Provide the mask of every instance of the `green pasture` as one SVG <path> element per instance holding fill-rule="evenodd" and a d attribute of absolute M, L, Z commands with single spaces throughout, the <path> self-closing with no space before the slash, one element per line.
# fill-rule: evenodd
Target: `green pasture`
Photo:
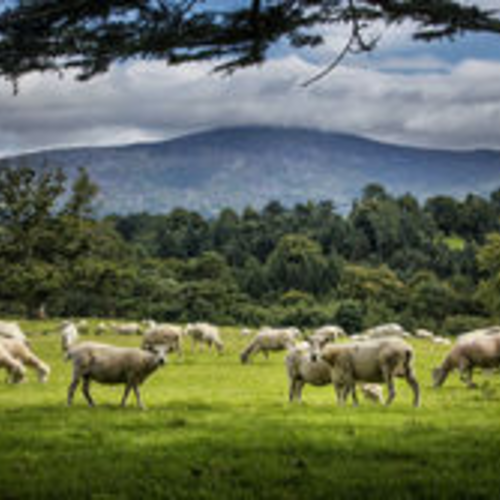
<path fill-rule="evenodd" d="M 0 383 L 0 500 L 37 498 L 50 499 L 224 499 L 443 498 L 497 498 L 500 494 L 500 381 L 497 375 L 477 375 L 479 390 L 466 389 L 454 374 L 438 392 L 430 387 L 430 369 L 441 360 L 447 348 L 416 340 L 417 374 L 422 390 L 422 408 L 411 407 L 411 394 L 403 381 L 398 382 L 396 402 L 388 408 L 362 401 L 359 408 L 336 406 L 331 387 L 319 388 L 305 387 L 303 405 L 288 404 L 284 354 L 276 354 L 267 361 L 260 356 L 250 365 L 242 366 L 237 355 L 247 342 L 236 329 L 223 329 L 226 352 L 220 356 L 211 352 L 191 353 L 188 345 L 183 361 L 171 355 L 168 365 L 152 376 L 141 389 L 147 411 L 139 411 L 132 396 L 126 409 L 118 407 L 123 387 L 91 387 L 98 408 L 88 409 L 79 390 L 72 408 L 64 405 L 72 368 L 62 359 L 58 337 L 50 324 L 26 323 L 25 330 L 35 332 L 30 339 L 35 350 L 53 368 L 49 384 L 40 385 L 32 372 L 27 382 L 17 386 Z M 99 339 L 118 345 L 139 345 L 140 338 L 110 336 Z"/>

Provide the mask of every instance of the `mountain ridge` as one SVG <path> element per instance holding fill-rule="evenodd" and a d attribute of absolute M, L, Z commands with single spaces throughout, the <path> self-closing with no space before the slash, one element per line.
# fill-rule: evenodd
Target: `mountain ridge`
<path fill-rule="evenodd" d="M 102 189 L 99 201 L 101 213 L 164 212 L 178 206 L 212 215 L 227 206 L 240 210 L 249 205 L 259 208 L 272 200 L 278 200 L 288 206 L 301 202 L 331 199 L 338 205 L 348 205 L 358 196 L 365 185 L 376 181 L 395 194 L 412 193 L 421 199 L 441 193 L 461 197 L 470 192 L 484 194 L 500 187 L 500 153 L 493 150 L 451 151 L 390 144 L 349 134 L 318 131 L 304 128 L 248 126 L 216 129 L 194 133 L 165 141 L 108 146 L 67 148 L 30 153 L 0 160 L 0 165 L 23 164 L 39 169 L 44 163 L 61 166 L 71 180 L 83 166 Z"/>

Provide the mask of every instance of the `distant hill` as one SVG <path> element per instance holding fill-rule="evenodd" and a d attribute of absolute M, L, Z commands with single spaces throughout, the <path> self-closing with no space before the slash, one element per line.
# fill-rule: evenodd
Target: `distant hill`
<path fill-rule="evenodd" d="M 488 193 L 500 186 L 500 152 L 486 151 L 461 152 L 423 149 L 391 145 L 349 135 L 294 128 L 240 127 L 202 132 L 163 142 L 112 147 L 82 148 L 48 151 L 17 157 L 11 160 L 38 167 L 45 162 L 61 166 L 71 178 L 79 167 L 86 167 L 101 189 L 100 208 L 102 213 L 126 213 L 144 211 L 159 213 L 180 206 L 211 214 L 226 206 L 241 209 L 248 205 L 261 207 L 271 200 L 279 200 L 286 205 L 312 200 L 332 199 L 339 206 L 347 207 L 367 183 L 382 183 L 390 192 L 398 194 L 411 192 L 421 199 L 436 194 L 448 194 L 460 197 L 471 192 Z"/>

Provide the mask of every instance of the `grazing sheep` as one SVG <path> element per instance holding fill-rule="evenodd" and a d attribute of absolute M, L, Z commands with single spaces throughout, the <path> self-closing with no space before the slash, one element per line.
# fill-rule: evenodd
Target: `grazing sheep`
<path fill-rule="evenodd" d="M 113 324 L 113 328 L 117 334 L 122 335 L 141 335 L 143 331 L 143 327 L 138 323 L 132 322 L 133 323 Z"/>
<path fill-rule="evenodd" d="M 125 389 L 121 404 L 123 408 L 132 389 L 135 394 L 138 406 L 144 409 L 139 390 L 139 386 L 166 361 L 165 349 L 156 347 L 154 352 L 136 348 L 126 348 L 91 342 L 84 342 L 71 347 L 68 351 L 67 358 L 73 362 L 73 378 L 68 390 L 68 407 L 72 404 L 74 394 L 81 380 L 83 381 L 82 391 L 90 407 L 96 406 L 90 392 L 90 382 L 94 381 L 104 384 L 125 384 Z"/>
<path fill-rule="evenodd" d="M 260 330 L 254 338 L 241 354 L 240 357 L 242 363 L 245 364 L 250 360 L 250 357 L 262 352 L 267 359 L 270 352 L 281 351 L 290 349 L 294 346 L 296 335 L 295 331 L 288 329 L 279 329 L 265 328 Z"/>
<path fill-rule="evenodd" d="M 9 374 L 8 381 L 12 383 L 19 383 L 24 379 L 25 375 L 25 369 L 23 365 L 13 357 L 11 355 L 5 347 L 0 343 L 0 368 L 5 368 Z"/>
<path fill-rule="evenodd" d="M 61 326 L 61 345 L 63 353 L 67 353 L 68 349 L 72 345 L 78 340 L 79 336 L 78 330 L 75 324 L 69 321 L 64 321 Z"/>
<path fill-rule="evenodd" d="M 241 336 L 246 337 L 248 337 L 252 335 L 252 331 L 251 330 L 247 328 L 243 328 L 241 331 Z"/>
<path fill-rule="evenodd" d="M 331 375 L 339 403 L 343 404 L 351 393 L 354 405 L 358 404 L 356 393 L 356 382 L 386 383 L 388 388 L 387 406 L 391 403 L 395 396 L 394 377 L 404 377 L 414 393 L 414 406 L 419 406 L 419 386 L 413 371 L 413 363 L 414 355 L 413 348 L 406 342 L 398 338 L 385 338 L 374 340 L 338 345 L 331 344 L 325 347 L 321 354 L 321 358 L 331 366 Z"/>
<path fill-rule="evenodd" d="M 301 402 L 303 388 L 305 384 L 321 387 L 331 384 L 331 373 L 330 366 L 324 361 L 318 358 L 317 352 L 313 346 L 305 341 L 291 348 L 285 362 L 289 381 L 289 402 L 296 400 Z"/>
<path fill-rule="evenodd" d="M 470 331 L 462 334 L 457 337 L 457 342 L 461 342 L 470 340 L 479 337 L 495 335 L 500 333 L 500 326 L 492 326 L 490 327 L 482 328 Z"/>
<path fill-rule="evenodd" d="M 488 369 L 500 367 L 500 334 L 492 335 L 481 335 L 460 340 L 451 349 L 446 356 L 441 365 L 433 370 L 432 374 L 435 388 L 442 386 L 451 372 L 456 369 L 460 372 L 460 379 L 470 388 L 476 387 L 472 380 L 473 370 L 475 367 Z"/>
<path fill-rule="evenodd" d="M 47 382 L 50 374 L 50 367 L 34 354 L 32 350 L 28 346 L 26 342 L 16 339 L 9 339 L 5 338 L 0 340 L 0 346 L 4 349 L 17 361 L 23 365 L 31 367 L 37 371 L 39 381 L 43 383 Z"/>
<path fill-rule="evenodd" d="M 95 334 L 100 336 L 101 335 L 105 334 L 109 331 L 109 327 L 106 323 L 102 322 L 99 322 L 96 327 L 95 332 Z"/>
<path fill-rule="evenodd" d="M 167 324 L 162 324 L 160 325 L 156 325 L 154 328 L 150 329 L 144 334 L 143 339 L 142 348 L 148 350 L 152 350 L 157 346 L 165 346 L 167 352 L 177 352 L 179 356 L 182 356 L 182 345 L 183 329 L 179 326 Z"/>
<path fill-rule="evenodd" d="M 410 338 L 411 334 L 404 330 L 404 329 L 401 325 L 394 323 L 388 323 L 390 324 L 385 324 L 374 327 L 365 331 L 364 334 L 371 339 L 376 339 L 390 337 L 406 338 Z"/>
<path fill-rule="evenodd" d="M 17 322 L 0 321 L 0 337 L 9 338 L 15 338 L 23 341 L 27 340 L 25 335 Z"/>
<path fill-rule="evenodd" d="M 383 404 L 383 391 L 381 386 L 377 384 L 362 384 L 361 389 L 362 393 L 366 400 L 379 404 Z"/>
<path fill-rule="evenodd" d="M 437 345 L 451 345 L 451 341 L 448 339 L 440 336 L 436 336 L 431 339 L 431 342 Z"/>
<path fill-rule="evenodd" d="M 310 342 L 315 345 L 319 348 L 323 348 L 327 343 L 331 342 L 335 342 L 338 338 L 346 336 L 345 332 L 340 326 L 325 326 L 316 330 L 309 338 Z"/>
<path fill-rule="evenodd" d="M 192 324 L 188 324 L 185 330 L 185 334 L 191 337 L 192 340 L 191 349 L 193 353 L 196 344 L 200 345 L 206 344 L 210 350 L 214 346 L 220 354 L 224 350 L 224 345 L 221 339 L 219 329 L 215 326 L 205 323 L 196 323 Z"/>
<path fill-rule="evenodd" d="M 433 333 L 431 331 L 424 329 L 417 329 L 414 334 L 415 338 L 424 340 L 428 340 L 432 341 L 435 337 Z"/>
<path fill-rule="evenodd" d="M 79 332 L 83 334 L 88 334 L 90 330 L 90 326 L 88 321 L 83 319 L 81 320 L 79 320 L 75 325 L 78 331 Z"/>

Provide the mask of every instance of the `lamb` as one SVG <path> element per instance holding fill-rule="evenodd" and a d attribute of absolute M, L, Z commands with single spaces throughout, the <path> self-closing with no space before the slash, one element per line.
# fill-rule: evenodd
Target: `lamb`
<path fill-rule="evenodd" d="M 182 345 L 183 329 L 178 326 L 167 324 L 160 324 L 150 329 L 144 334 L 143 338 L 142 349 L 151 350 L 156 346 L 161 345 L 165 346 L 167 352 L 177 352 L 179 356 L 182 356 Z"/>
<path fill-rule="evenodd" d="M 451 349 L 439 367 L 435 368 L 432 373 L 435 388 L 442 386 L 451 372 L 456 369 L 459 370 L 461 380 L 470 388 L 476 387 L 472 380 L 473 370 L 475 367 L 488 369 L 500 367 L 500 333 L 489 335 L 481 335 L 460 340 Z"/>
<path fill-rule="evenodd" d="M 39 381 L 43 383 L 47 382 L 50 374 L 50 367 L 34 354 L 32 350 L 28 347 L 27 343 L 17 339 L 0 339 L 0 346 L 9 353 L 10 356 L 23 365 L 29 366 L 37 371 Z"/>
<path fill-rule="evenodd" d="M 387 324 L 383 324 L 372 328 L 365 331 L 363 334 L 372 339 L 376 339 L 390 337 L 406 338 L 410 338 L 412 335 L 405 331 L 401 325 L 394 323 Z"/>
<path fill-rule="evenodd" d="M 325 326 L 318 329 L 309 337 L 309 341 L 313 344 L 322 349 L 327 343 L 331 342 L 335 342 L 338 338 L 346 336 L 345 332 L 341 327 L 337 326 Z"/>
<path fill-rule="evenodd" d="M 15 338 L 23 341 L 27 340 L 25 335 L 17 322 L 0 321 L 0 337 L 7 338 Z"/>
<path fill-rule="evenodd" d="M 125 384 L 125 389 L 121 403 L 123 408 L 126 404 L 130 391 L 134 391 L 139 409 L 144 409 L 139 390 L 139 386 L 162 365 L 166 363 L 166 354 L 164 348 L 155 347 L 153 352 L 137 348 L 118 347 L 94 342 L 84 342 L 70 347 L 66 357 L 73 362 L 73 378 L 68 390 L 68 406 L 72 405 L 74 394 L 81 380 L 83 380 L 82 391 L 90 407 L 96 406 L 90 392 L 90 382 L 94 381 L 104 384 Z"/>
<path fill-rule="evenodd" d="M 321 351 L 321 358 L 330 365 L 332 382 L 336 391 L 338 402 L 343 405 L 350 393 L 354 404 L 358 404 L 356 393 L 356 382 L 380 383 L 385 382 L 388 388 L 388 395 L 386 405 L 390 404 L 395 396 L 394 377 L 404 377 L 411 388 L 414 396 L 413 406 L 418 406 L 420 397 L 419 386 L 414 374 L 413 367 L 414 352 L 412 347 L 402 339 L 396 338 L 386 338 L 339 345 L 328 345 Z"/>
<path fill-rule="evenodd" d="M 185 334 L 191 337 L 192 341 L 192 345 L 191 349 L 193 353 L 196 344 L 200 345 L 205 344 L 211 349 L 213 345 L 220 354 L 224 350 L 224 345 L 221 339 L 219 329 L 215 326 L 205 323 L 195 323 L 193 324 L 188 324 L 185 330 Z"/>
<path fill-rule="evenodd" d="M 244 364 L 249 363 L 250 357 L 260 352 L 262 352 L 267 359 L 270 352 L 281 351 L 290 349 L 294 346 L 296 335 L 295 331 L 288 329 L 279 329 L 265 328 L 260 330 L 254 338 L 240 355 L 241 362 Z"/>
<path fill-rule="evenodd" d="M 383 392 L 382 387 L 378 384 L 364 384 L 361 386 L 361 390 L 366 400 L 373 402 L 371 403 L 382 404 L 383 402 Z"/>
<path fill-rule="evenodd" d="M 22 364 L 14 358 L 2 344 L 0 344 L 0 368 L 5 368 L 8 372 L 9 376 L 8 380 L 12 383 L 19 383 L 24 379 L 26 370 Z"/>

